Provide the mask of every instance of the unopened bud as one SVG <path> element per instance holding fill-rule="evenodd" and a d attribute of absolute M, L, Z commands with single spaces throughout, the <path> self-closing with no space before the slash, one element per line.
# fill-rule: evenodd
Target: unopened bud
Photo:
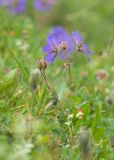
<path fill-rule="evenodd" d="M 43 59 L 39 59 L 37 62 L 37 68 L 40 70 L 45 70 L 47 68 L 47 64 L 45 60 Z"/>
<path fill-rule="evenodd" d="M 29 81 L 30 87 L 32 91 L 36 91 L 38 87 L 38 85 L 40 82 L 40 72 L 38 68 L 36 68 L 31 71 Z"/>

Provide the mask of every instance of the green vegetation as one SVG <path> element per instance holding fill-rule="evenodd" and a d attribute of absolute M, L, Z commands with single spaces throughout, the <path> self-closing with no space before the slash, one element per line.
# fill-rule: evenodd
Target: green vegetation
<path fill-rule="evenodd" d="M 114 160 L 114 75 L 114 53 L 113 41 L 114 31 L 114 0 L 95 1 L 89 0 L 61 0 L 48 13 L 40 13 L 31 9 L 31 3 L 29 4 L 27 9 L 24 13 L 17 15 L 13 15 L 3 9 L 0 10 L 0 160 L 76 160 L 80 159 L 85 160 Z M 49 64 L 46 69 L 46 73 L 49 81 L 54 87 L 59 99 L 59 103 L 54 99 L 43 78 L 36 67 L 36 63 L 38 59 L 43 57 L 42 47 L 45 43 L 46 38 L 48 33 L 52 27 L 58 25 L 62 26 L 69 32 L 76 31 L 78 30 L 85 38 L 94 54 L 90 56 L 91 62 L 88 64 L 82 54 L 78 54 L 72 65 L 71 72 L 73 80 L 73 91 L 69 90 L 67 83 L 68 77 L 63 61 L 57 59 L 53 64 Z M 37 90 L 33 89 L 37 86 Z"/>

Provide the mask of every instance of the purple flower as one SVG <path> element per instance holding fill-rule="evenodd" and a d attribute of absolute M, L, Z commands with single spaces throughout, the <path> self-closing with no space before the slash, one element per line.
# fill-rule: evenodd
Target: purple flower
<path fill-rule="evenodd" d="M 16 14 L 20 13 L 24 11 L 26 6 L 26 0 L 0 0 L 0 5 L 8 8 L 8 10 L 14 14 Z"/>
<path fill-rule="evenodd" d="M 55 0 L 35 0 L 34 4 L 34 8 L 37 10 L 42 12 L 50 10 L 53 6 L 55 2 Z"/>
<path fill-rule="evenodd" d="M 74 48 L 73 42 L 71 37 L 69 35 L 64 29 L 65 28 L 59 27 L 54 27 L 50 33 L 49 34 L 46 41 L 46 45 L 44 46 L 43 47 L 43 52 L 45 52 L 46 53 L 45 60 L 50 63 L 51 63 L 55 60 L 56 56 L 59 56 L 60 59 L 64 59 L 67 60 L 68 56 L 68 54 L 72 52 Z"/>
<path fill-rule="evenodd" d="M 75 43 L 76 47 L 76 50 L 80 52 L 83 52 L 85 57 L 86 57 L 87 61 L 89 61 L 88 54 L 93 54 L 93 52 L 89 50 L 89 46 L 87 44 L 83 43 L 83 37 L 77 32 L 72 32 L 73 39 Z"/>
<path fill-rule="evenodd" d="M 6 6 L 6 7 L 10 5 L 15 1 L 13 0 L 0 0 L 0 5 L 2 6 Z"/>
<path fill-rule="evenodd" d="M 56 39 L 56 40 L 59 45 L 61 41 L 61 45 L 63 45 L 62 41 L 63 42 L 66 42 L 68 46 L 67 47 L 67 52 L 66 50 L 67 54 L 72 52 L 74 48 L 74 46 L 72 38 L 65 30 L 64 28 L 60 26 L 57 26 L 53 28 L 50 32 L 48 36 L 49 40 L 50 38 L 55 39 Z"/>

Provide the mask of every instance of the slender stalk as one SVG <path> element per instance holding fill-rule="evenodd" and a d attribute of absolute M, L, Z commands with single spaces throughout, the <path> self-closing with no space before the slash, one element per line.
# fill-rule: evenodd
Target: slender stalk
<path fill-rule="evenodd" d="M 65 53 L 65 57 L 66 65 L 68 66 L 68 70 L 69 80 L 70 90 L 71 88 L 72 83 L 71 70 L 71 63 L 68 58 L 66 51 Z"/>
<path fill-rule="evenodd" d="M 68 67 L 69 79 L 69 84 L 71 85 L 72 84 L 71 71 L 71 66 L 69 62 Z"/>
<path fill-rule="evenodd" d="M 67 60 L 66 64 L 68 65 L 68 67 L 69 80 L 70 90 L 72 87 L 72 83 L 71 70 L 71 65 L 77 54 L 78 50 L 76 50 L 76 53 L 75 51 L 71 59 L 72 60 L 69 60 L 67 54 L 65 52 L 66 58 L 66 62 Z"/>
<path fill-rule="evenodd" d="M 40 70 L 42 77 L 43 77 L 48 88 L 58 101 L 61 107 L 61 105 L 59 101 L 58 97 L 54 89 L 50 83 L 49 82 L 46 75 L 44 70 Z"/>
<path fill-rule="evenodd" d="M 73 141 L 72 129 L 70 125 L 69 127 L 69 134 L 70 144 L 72 147 Z"/>
<path fill-rule="evenodd" d="M 52 94 L 53 92 L 53 91 L 45 75 L 43 71 L 41 71 L 41 74 L 44 79 L 47 86 L 50 91 L 51 89 Z"/>
<path fill-rule="evenodd" d="M 72 59 L 71 57 L 71 62 L 73 62 L 73 61 L 76 57 L 78 50 L 76 48 L 76 50 L 73 54 Z"/>

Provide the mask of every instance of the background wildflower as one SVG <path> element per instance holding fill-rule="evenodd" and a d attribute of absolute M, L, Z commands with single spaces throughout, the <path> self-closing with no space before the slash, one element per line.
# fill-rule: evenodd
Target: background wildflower
<path fill-rule="evenodd" d="M 80 109 L 77 109 L 77 111 L 76 118 L 81 119 L 83 119 L 84 114 L 82 109 L 78 108 Z"/>
<path fill-rule="evenodd" d="M 105 80 L 108 76 L 107 72 L 105 71 L 107 70 L 101 69 L 100 69 L 96 71 L 96 78 L 99 80 Z"/>
<path fill-rule="evenodd" d="M 55 3 L 55 0 L 35 0 L 34 4 L 33 4 L 35 9 L 42 12 L 47 11 L 48 11 L 52 8 Z"/>
<path fill-rule="evenodd" d="M 9 11 L 13 13 L 13 14 L 17 14 L 23 12 L 25 10 L 26 4 L 26 0 L 0 0 L 0 5 L 4 7 L 7 7 Z"/>
<path fill-rule="evenodd" d="M 15 1 L 13 0 L 0 0 L 0 5 L 3 6 L 8 6 Z"/>

